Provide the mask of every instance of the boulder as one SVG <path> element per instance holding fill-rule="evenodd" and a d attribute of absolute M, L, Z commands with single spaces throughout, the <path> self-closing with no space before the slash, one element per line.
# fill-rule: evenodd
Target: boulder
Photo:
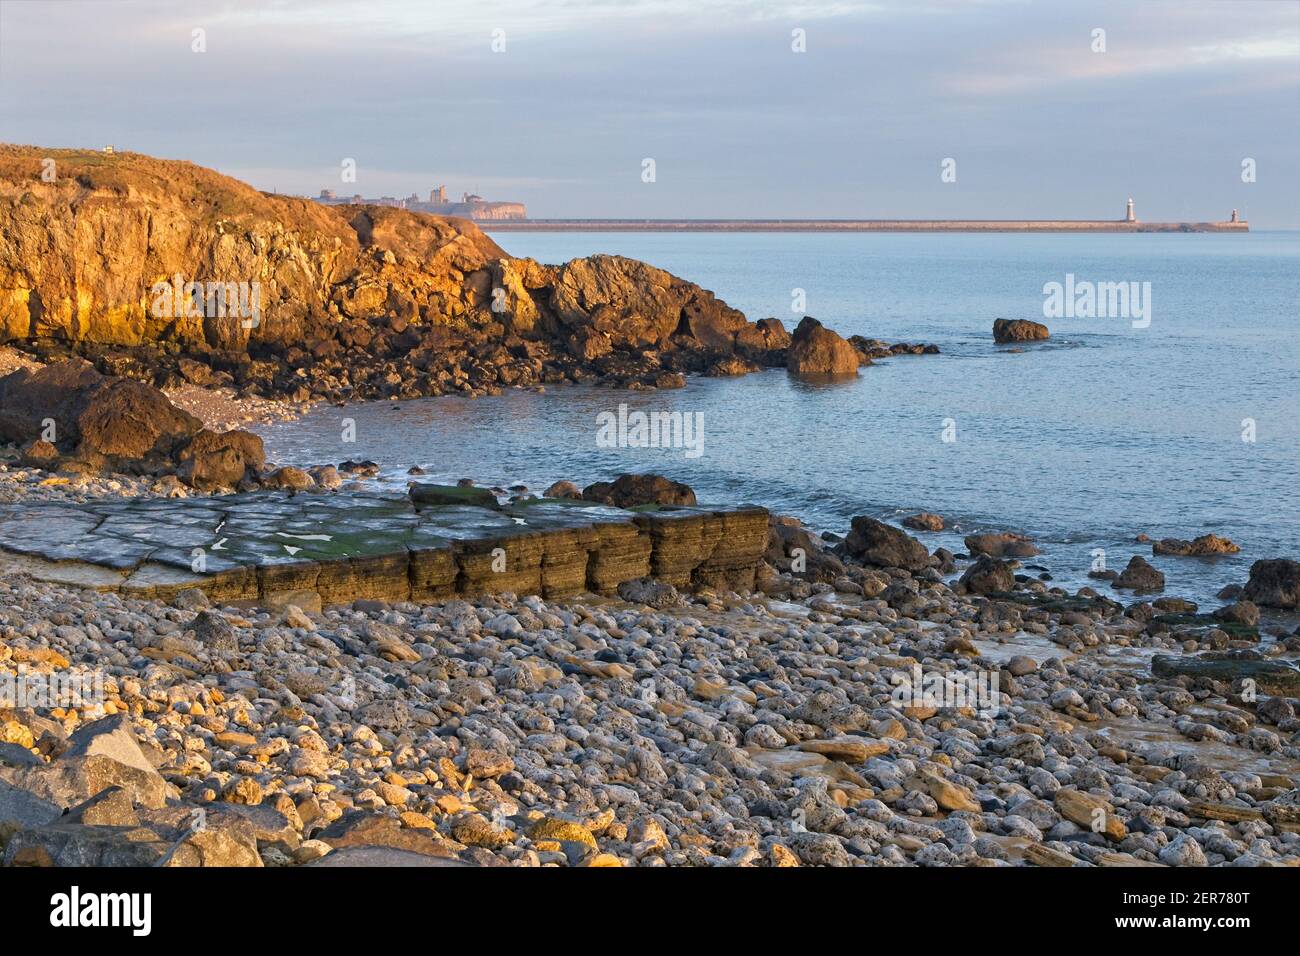
<path fill-rule="evenodd" d="M 582 491 L 575 483 L 565 480 L 553 482 L 543 493 L 543 497 L 552 498 L 578 500 L 582 498 Z"/>
<path fill-rule="evenodd" d="M 966 536 L 964 540 L 965 547 L 973 554 L 981 554 L 996 558 L 1012 557 L 1017 558 L 1034 556 L 1041 553 L 1031 540 L 1025 536 L 1013 533 L 985 533 Z"/>
<path fill-rule="evenodd" d="M 839 376 L 856 375 L 863 358 L 849 342 L 810 316 L 805 316 L 794 332 L 788 353 L 787 368 L 794 374 L 804 376 Z"/>
<path fill-rule="evenodd" d="M 1152 566 L 1143 557 L 1134 555 L 1122 573 L 1113 582 L 1113 587 L 1123 589 L 1130 589 L 1138 593 L 1147 593 L 1163 590 L 1165 583 L 1164 574 Z"/>
<path fill-rule="evenodd" d="M 89 390 L 77 420 L 79 436 L 78 455 L 101 455 L 112 461 L 142 459 L 153 455 L 170 458 L 179 446 L 202 428 L 200 419 L 172 404 L 160 389 L 134 380 L 109 378 Z"/>
<path fill-rule="evenodd" d="M 1011 591 L 1015 586 L 1015 578 L 1014 574 L 1015 562 L 1000 560 L 986 555 L 981 557 L 964 572 L 959 581 L 965 587 L 967 592 L 973 594 L 985 594 Z"/>
<path fill-rule="evenodd" d="M 1269 559 L 1254 562 L 1251 567 L 1249 579 L 1243 591 L 1243 596 L 1258 605 L 1285 610 L 1300 610 L 1300 562 L 1287 559 Z"/>
<path fill-rule="evenodd" d="M 178 478 L 195 488 L 205 491 L 237 487 L 251 469 L 254 474 L 266 466 L 262 439 L 252 433 L 241 429 L 218 433 L 203 428 L 188 441 L 178 454 Z"/>
<path fill-rule="evenodd" d="M 1002 344 L 1049 339 L 1049 329 L 1044 325 L 1035 321 L 1017 319 L 1013 320 L 998 318 L 993 325 L 993 335 L 996 343 Z"/>
<path fill-rule="evenodd" d="M 582 490 L 582 500 L 601 503 L 620 508 L 631 508 L 653 504 L 693 506 L 697 503 L 695 494 L 689 486 L 656 474 L 622 474 L 613 482 L 596 482 Z"/>
<path fill-rule="evenodd" d="M 1205 534 L 1190 541 L 1172 538 L 1167 538 L 1154 542 L 1152 546 L 1152 555 L 1183 556 L 1206 556 L 1238 553 L 1242 549 L 1230 540 L 1211 534 Z"/>
<path fill-rule="evenodd" d="M 929 567 L 931 562 L 929 553 L 921 542 L 899 529 L 867 516 L 859 516 L 852 519 L 850 532 L 843 542 L 844 552 L 864 563 L 880 567 L 895 567 L 915 572 Z"/>

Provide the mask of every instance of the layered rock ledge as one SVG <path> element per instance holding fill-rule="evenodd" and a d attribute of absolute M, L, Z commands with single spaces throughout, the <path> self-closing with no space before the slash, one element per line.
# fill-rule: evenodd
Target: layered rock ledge
<path fill-rule="evenodd" d="M 621 584 L 649 577 L 675 587 L 750 590 L 767 542 L 768 513 L 759 507 L 724 510 L 670 506 L 625 510 L 587 502 L 534 499 L 497 507 L 451 501 L 467 489 L 447 488 L 445 497 L 423 495 L 423 500 L 392 494 L 296 495 L 285 492 L 259 492 L 236 497 L 102 501 L 78 505 L 48 504 L 15 507 L 0 515 L 0 572 L 26 572 L 41 580 L 164 599 L 193 587 L 220 601 L 275 601 L 313 592 L 324 605 L 361 599 L 430 601 L 492 593 L 536 594 L 549 598 L 586 592 L 613 595 Z"/>

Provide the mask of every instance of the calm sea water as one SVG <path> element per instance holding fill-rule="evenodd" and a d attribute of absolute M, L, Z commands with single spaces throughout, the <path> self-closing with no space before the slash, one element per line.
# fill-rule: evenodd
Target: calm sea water
<path fill-rule="evenodd" d="M 646 394 L 567 386 L 476 400 L 450 398 L 316 410 L 304 421 L 264 429 L 272 457 L 307 463 L 369 456 L 397 483 L 415 463 L 435 477 L 526 484 L 537 490 L 562 477 L 584 484 L 626 471 L 656 470 L 688 483 L 706 503 L 753 502 L 800 516 L 818 528 L 843 532 L 857 513 L 895 519 L 922 509 L 944 514 L 955 532 L 920 536 L 929 545 L 961 550 L 960 537 L 975 530 L 1017 530 L 1033 535 L 1045 552 L 1039 560 L 1060 584 L 1081 586 L 1099 548 L 1115 570 L 1139 552 L 1167 573 L 1167 592 L 1207 603 L 1226 582 L 1242 582 L 1253 559 L 1300 555 L 1300 232 L 1233 235 L 507 234 L 497 237 L 509 253 L 554 262 L 603 251 L 639 258 L 706 286 L 753 319 L 775 315 L 792 328 L 794 289 L 804 290 L 807 312 L 846 335 L 936 343 L 943 354 L 881 361 L 848 383 L 808 384 L 776 369 L 738 379 L 692 379 L 684 390 Z M 597 448 L 597 416 L 625 402 L 631 410 L 702 413 L 704 454 L 689 459 L 682 450 Z M 1044 283 L 1064 281 L 1069 272 L 1079 281 L 1150 283 L 1150 325 L 1139 329 L 1126 318 L 1043 318 Z M 1214 560 L 1154 558 L 1134 535 L 1190 537 L 1213 530 L 1241 544 L 1242 555 Z M 1017 351 L 993 345 L 990 329 L 995 316 L 1047 320 L 1053 338 Z M 356 419 L 356 444 L 339 442 L 344 417 Z"/>

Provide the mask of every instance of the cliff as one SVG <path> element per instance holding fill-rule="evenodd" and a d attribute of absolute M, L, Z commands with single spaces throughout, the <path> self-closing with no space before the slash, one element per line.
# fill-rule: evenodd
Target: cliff
<path fill-rule="evenodd" d="M 0 342 L 14 342 L 47 359 L 74 351 L 96 361 L 103 371 L 172 384 L 180 377 L 201 384 L 234 384 L 253 392 L 328 397 L 407 397 L 547 381 L 603 379 L 626 385 L 672 385 L 686 372 L 739 373 L 783 361 L 784 332 L 753 324 L 705 289 L 635 260 L 600 255 L 555 266 L 510 257 L 470 221 L 373 206 L 325 206 L 307 199 L 269 195 L 201 166 L 134 154 L 0 146 Z"/>

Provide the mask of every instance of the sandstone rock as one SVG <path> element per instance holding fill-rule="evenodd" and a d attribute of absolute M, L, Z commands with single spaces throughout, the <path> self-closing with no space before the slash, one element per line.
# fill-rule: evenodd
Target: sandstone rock
<path fill-rule="evenodd" d="M 865 516 L 859 516 L 852 519 L 850 532 L 843 543 L 846 553 L 861 560 L 865 563 L 879 567 L 896 567 L 911 571 L 921 571 L 930 566 L 930 554 L 919 541 L 900 530 L 875 519 Z"/>
<path fill-rule="evenodd" d="M 1067 819 L 1084 829 L 1103 833 L 1112 840 L 1119 841 L 1127 835 L 1127 829 L 1109 802 L 1097 796 L 1072 788 L 1062 788 L 1056 792 L 1054 799 L 1056 809 Z"/>
<path fill-rule="evenodd" d="M 1153 543 L 1151 552 L 1155 555 L 1186 556 L 1206 556 L 1238 553 L 1242 549 L 1230 540 L 1211 534 L 1205 534 L 1191 541 L 1171 538 L 1162 539 Z"/>
<path fill-rule="evenodd" d="M 1009 320 L 1000 318 L 995 320 L 993 327 L 994 341 L 999 344 L 1049 339 L 1049 331 L 1047 326 L 1037 322 L 1026 320 Z"/>
<path fill-rule="evenodd" d="M 1241 601 L 1219 608 L 1213 612 L 1213 617 L 1226 622 L 1245 625 L 1249 627 L 1258 626 L 1260 619 L 1260 612 L 1258 606 L 1250 601 Z"/>
<path fill-rule="evenodd" d="M 794 332 L 788 354 L 787 367 L 792 373 L 802 376 L 841 376 L 856 375 L 863 358 L 851 344 L 810 316 L 805 316 Z"/>

